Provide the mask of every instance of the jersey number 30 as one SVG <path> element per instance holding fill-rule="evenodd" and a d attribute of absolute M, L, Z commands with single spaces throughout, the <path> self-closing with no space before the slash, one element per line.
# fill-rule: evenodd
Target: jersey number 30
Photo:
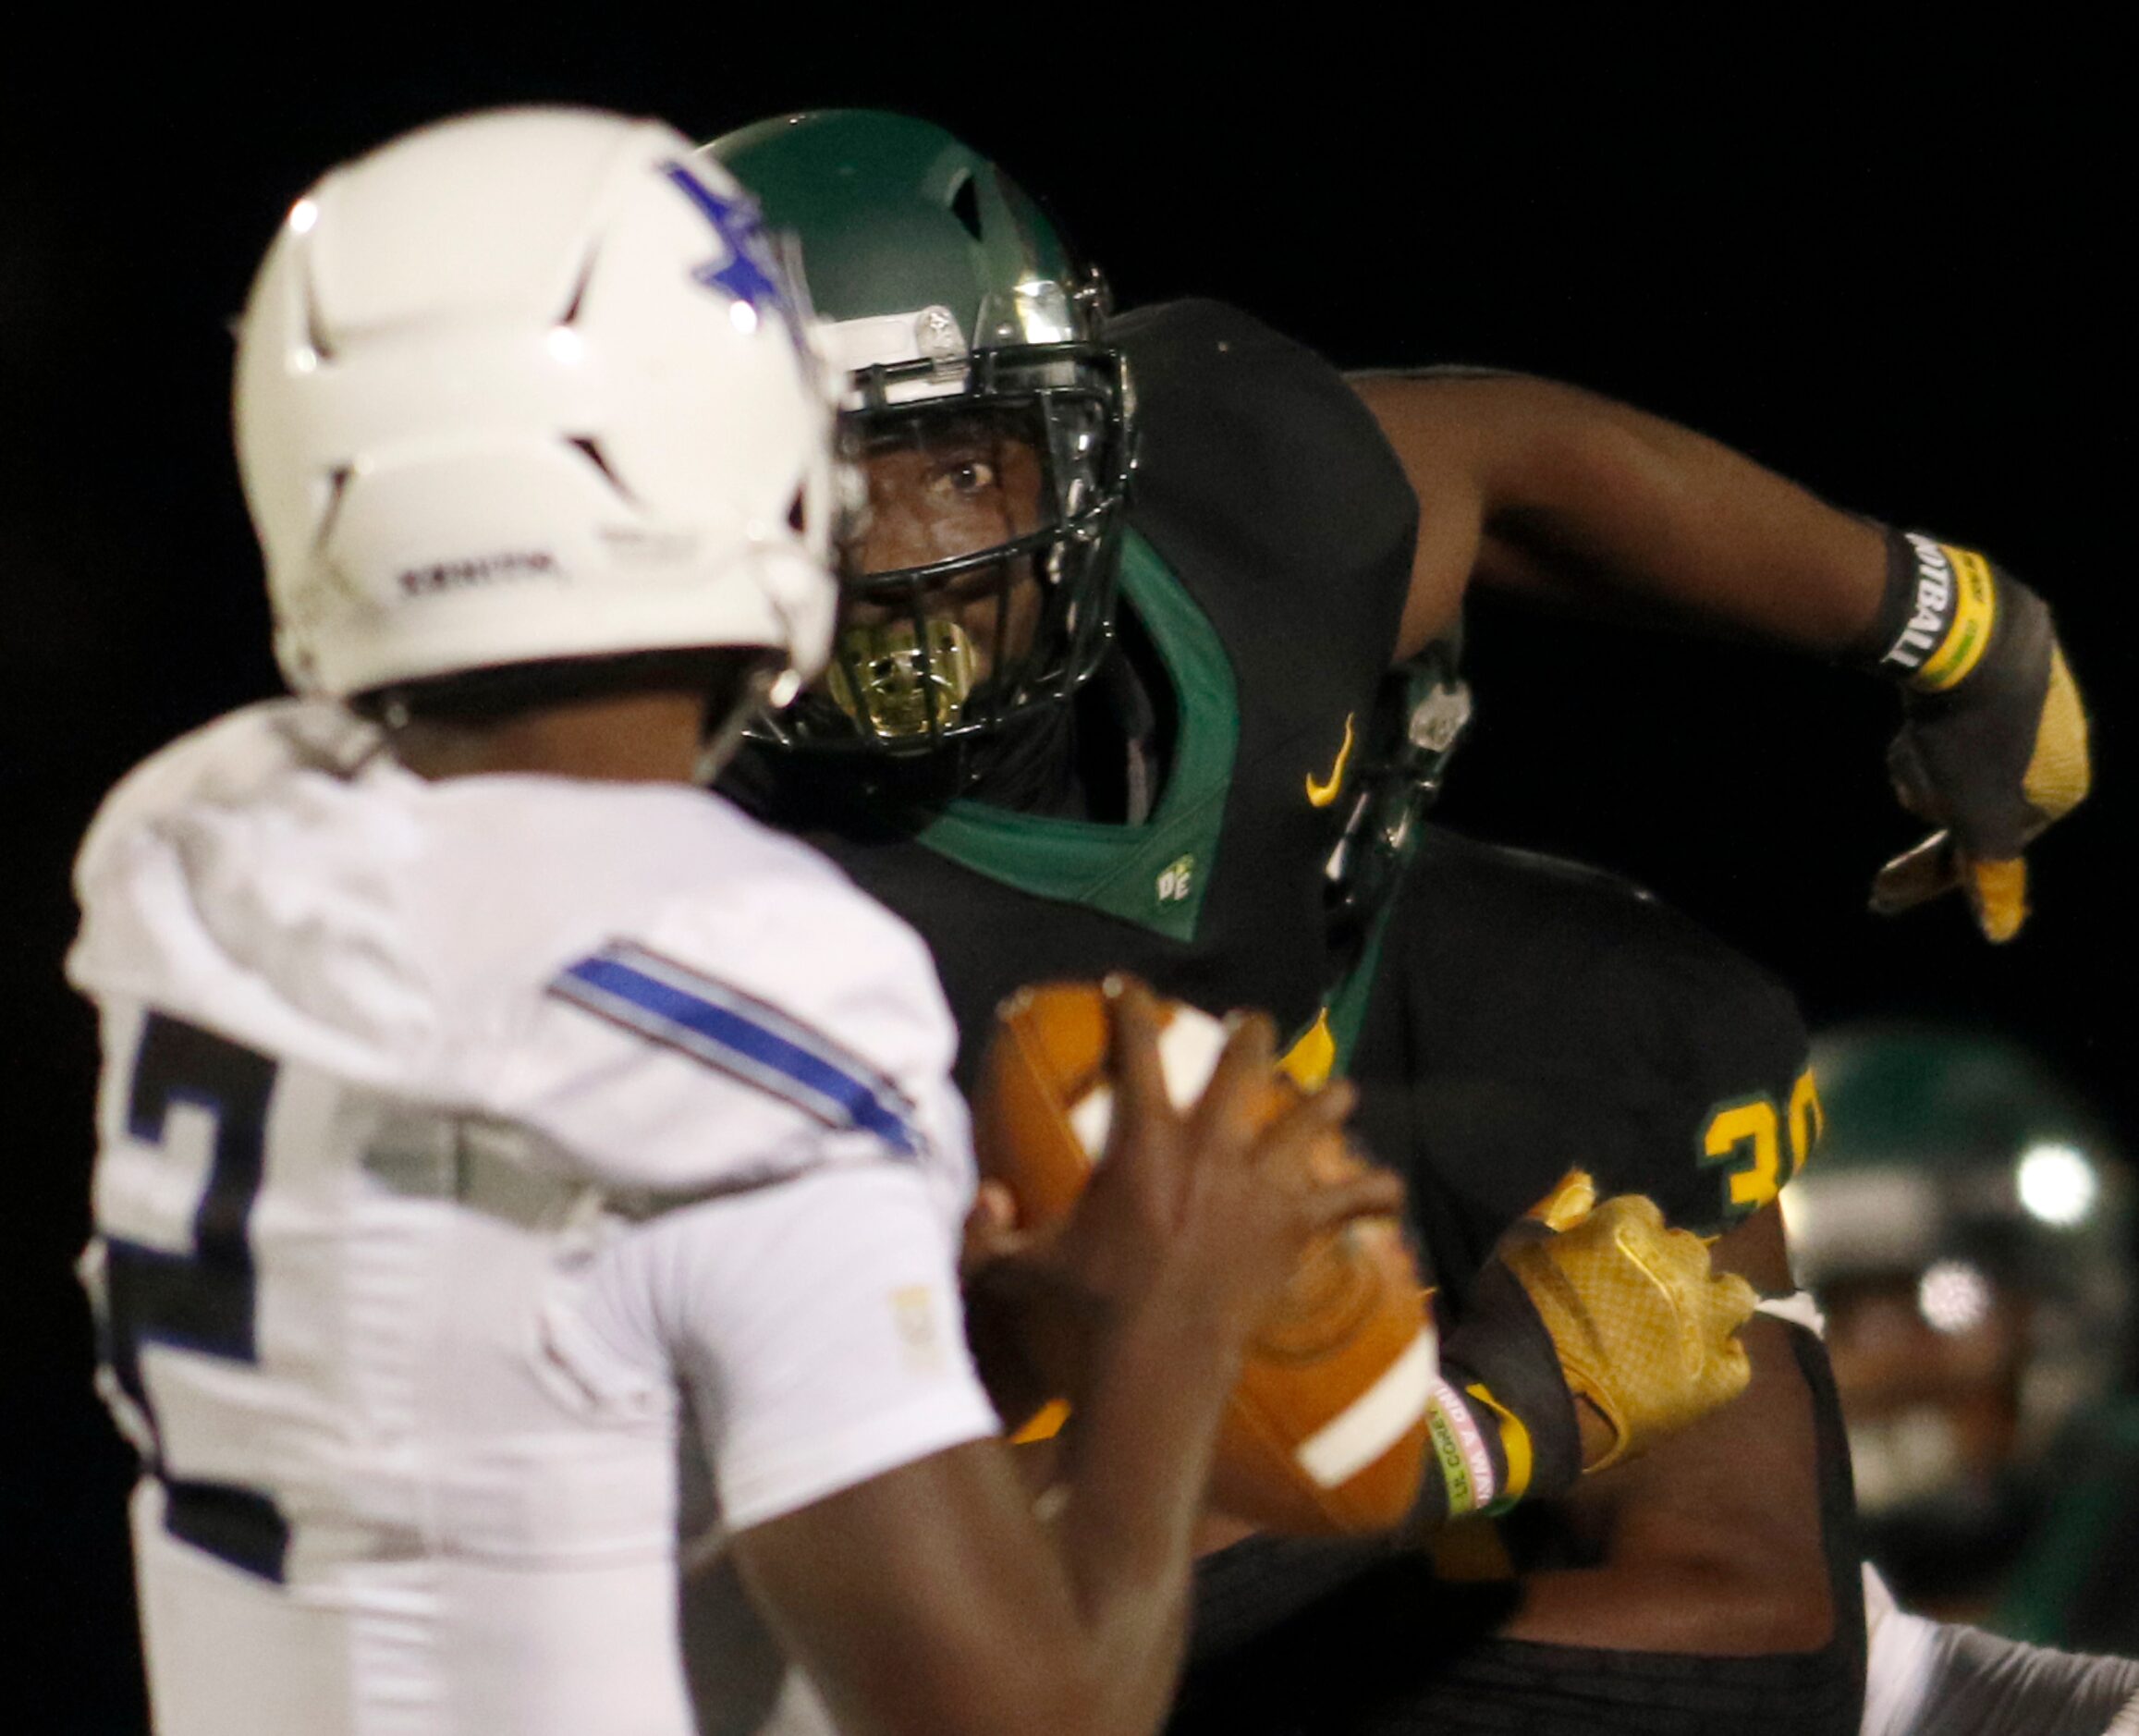
<path fill-rule="evenodd" d="M 1808 1070 L 1798 1077 L 1785 1110 L 1765 1093 L 1720 1105 L 1711 1114 L 1702 1133 L 1702 1163 L 1723 1166 L 1725 1178 L 1724 1215 L 1734 1219 L 1771 1201 L 1809 1157 L 1822 1132 L 1823 1118 L 1813 1074 Z"/>
<path fill-rule="evenodd" d="M 249 1235 L 250 1217 L 263 1180 L 266 1116 L 277 1070 L 269 1057 L 176 1019 L 151 1012 L 144 1024 L 128 1091 L 128 1122 L 134 1140 L 162 1146 L 172 1107 L 189 1104 L 212 1118 L 214 1131 L 207 1179 L 192 1218 L 190 1252 L 180 1253 L 118 1240 L 106 1241 L 106 1363 L 122 1388 L 146 1419 L 157 1443 L 151 1466 L 167 1489 L 166 1525 L 172 1534 L 248 1572 L 281 1580 L 289 1528 L 271 1498 L 261 1491 L 188 1478 L 165 1461 L 160 1429 L 142 1376 L 143 1346 L 158 1344 L 249 1364 L 256 1363 L 254 1268 Z"/>

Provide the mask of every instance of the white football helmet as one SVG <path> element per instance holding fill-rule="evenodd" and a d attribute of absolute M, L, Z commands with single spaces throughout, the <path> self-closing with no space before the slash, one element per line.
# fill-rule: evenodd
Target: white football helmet
<path fill-rule="evenodd" d="M 476 115 L 422 128 L 330 173 L 294 205 L 254 281 L 240 336 L 233 410 L 244 490 L 265 557 L 280 666 L 296 691 L 342 698 L 454 673 L 556 659 L 731 645 L 776 649 L 804 679 L 824 666 L 837 599 L 827 568 L 833 512 L 833 386 L 804 339 L 805 316 L 739 185 L 666 126 L 583 110 L 524 109 Z"/>

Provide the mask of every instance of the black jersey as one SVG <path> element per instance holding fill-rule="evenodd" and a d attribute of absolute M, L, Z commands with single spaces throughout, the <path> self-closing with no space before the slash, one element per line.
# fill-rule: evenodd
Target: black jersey
<path fill-rule="evenodd" d="M 1689 921 L 1623 881 L 1594 870 L 1426 828 L 1378 943 L 1347 1070 L 1363 1089 L 1356 1127 L 1370 1149 L 1403 1162 L 1416 1224 L 1447 1294 L 1460 1297 L 1499 1232 L 1571 1168 L 1591 1171 L 1602 1193 L 1646 1192 L 1677 1226 L 1714 1234 L 1773 1198 L 1817 1139 L 1819 1108 L 1806 1061 L 1807 1037 L 1793 999 L 1781 985 Z"/>

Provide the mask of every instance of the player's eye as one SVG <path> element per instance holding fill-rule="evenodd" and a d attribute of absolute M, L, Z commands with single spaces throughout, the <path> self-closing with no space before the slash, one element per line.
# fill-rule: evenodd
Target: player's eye
<path fill-rule="evenodd" d="M 962 459 L 945 464 L 935 471 L 928 483 L 929 493 L 935 498 L 946 501 L 975 498 L 995 489 L 997 480 L 995 465 L 981 459 Z"/>

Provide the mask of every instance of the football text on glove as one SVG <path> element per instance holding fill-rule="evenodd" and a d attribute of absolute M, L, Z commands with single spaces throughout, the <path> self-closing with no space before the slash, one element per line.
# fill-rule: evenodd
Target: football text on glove
<path fill-rule="evenodd" d="M 1884 914 L 1908 909 L 1959 886 L 1986 938 L 2000 943 L 2015 935 L 2027 916 L 2025 846 L 2085 798 L 2090 783 L 2087 716 L 2043 600 L 1977 552 L 1914 532 L 1890 532 L 1888 593 L 1867 659 L 1902 685 L 1904 720 L 1889 749 L 1888 763 L 1898 799 L 1909 812 L 1937 828 L 1919 845 L 1887 864 L 1875 882 L 1872 905 Z"/>

